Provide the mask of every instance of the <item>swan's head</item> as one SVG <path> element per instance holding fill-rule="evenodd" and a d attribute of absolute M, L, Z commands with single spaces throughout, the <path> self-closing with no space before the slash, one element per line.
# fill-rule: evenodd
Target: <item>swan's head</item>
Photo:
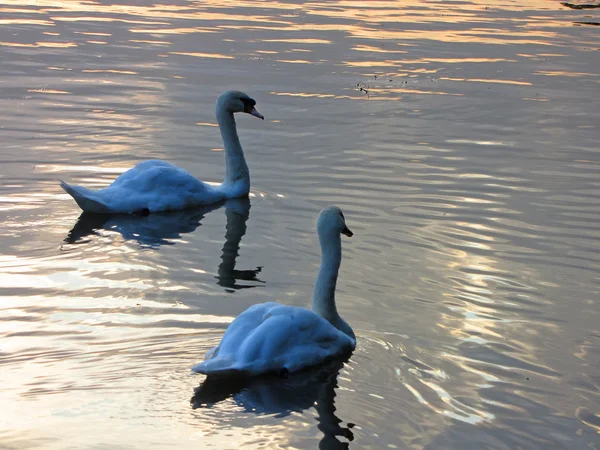
<path fill-rule="evenodd" d="M 325 208 L 321 211 L 317 220 L 317 229 L 320 235 L 325 235 L 334 234 L 339 235 L 340 233 L 350 237 L 353 235 L 352 231 L 346 226 L 344 214 L 338 206 L 330 206 Z"/>
<path fill-rule="evenodd" d="M 264 116 L 255 109 L 256 101 L 243 92 L 234 90 L 230 90 L 222 93 L 217 100 L 217 110 L 222 109 L 231 113 L 235 113 L 242 112 L 247 113 L 264 120 Z"/>

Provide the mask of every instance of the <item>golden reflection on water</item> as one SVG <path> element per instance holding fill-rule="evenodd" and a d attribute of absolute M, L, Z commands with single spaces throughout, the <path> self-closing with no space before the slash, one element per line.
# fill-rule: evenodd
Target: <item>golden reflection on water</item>
<path fill-rule="evenodd" d="M 78 45 L 74 43 L 45 42 L 38 42 L 30 44 L 9 42 L 0 42 L 0 46 L 13 47 L 24 47 L 35 48 L 39 47 L 54 48 L 66 48 L 75 47 Z"/>
<path fill-rule="evenodd" d="M 54 90 L 50 89 L 29 89 L 28 92 L 40 93 L 49 94 L 71 94 L 71 92 L 67 91 Z"/>
<path fill-rule="evenodd" d="M 188 52 L 189 53 L 181 52 L 170 52 L 170 54 L 179 55 L 190 56 L 202 58 L 226 59 L 233 59 L 234 57 L 228 55 L 216 54 L 212 53 Z"/>
<path fill-rule="evenodd" d="M 215 33 L 219 32 L 216 30 L 197 28 L 163 28 L 157 29 L 131 28 L 129 31 L 132 33 L 147 33 L 155 35 L 168 35 L 172 34 L 177 35 L 193 34 L 198 33 Z M 169 42 L 159 41 L 154 41 L 157 42 L 170 44 Z M 131 41 L 134 42 L 148 42 L 146 41 Z"/>
<path fill-rule="evenodd" d="M 533 83 L 525 81 L 506 80 L 498 79 L 486 79 L 464 78 L 460 78 L 440 77 L 440 80 L 459 81 L 463 81 L 483 83 L 511 84 L 516 85 L 531 86 Z"/>
<path fill-rule="evenodd" d="M 84 69 L 83 68 L 82 73 L 112 73 L 130 75 L 137 75 L 139 72 L 125 70 L 107 69 Z"/>

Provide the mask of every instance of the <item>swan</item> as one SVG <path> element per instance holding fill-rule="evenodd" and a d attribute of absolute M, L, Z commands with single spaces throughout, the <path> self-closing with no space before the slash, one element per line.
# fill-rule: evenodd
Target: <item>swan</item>
<path fill-rule="evenodd" d="M 95 191 L 79 186 L 70 185 L 61 180 L 60 185 L 68 194 L 72 196 L 84 212 L 101 213 L 140 213 L 145 214 L 173 210 L 178 210 L 194 206 L 208 205 L 232 198 L 246 197 L 249 193 L 250 183 L 249 171 L 238 136 L 234 117 L 234 113 L 241 112 L 247 113 L 264 120 L 263 116 L 255 109 L 256 101 L 243 92 L 233 90 L 222 93 L 218 98 L 216 104 L 216 115 L 225 148 L 226 170 L 225 180 L 218 186 L 212 186 L 197 179 L 185 170 L 165 161 L 157 160 L 144 161 L 120 175 L 110 186 Z"/>
<path fill-rule="evenodd" d="M 353 330 L 338 314 L 334 297 L 339 268 L 341 263 L 341 234 L 351 237 L 353 233 L 347 228 L 342 210 L 335 206 L 330 206 L 320 212 L 317 222 L 317 227 L 322 255 L 321 264 L 313 293 L 312 310 L 270 302 L 254 305 L 239 315 L 228 327 L 219 345 L 208 352 L 204 361 L 191 367 L 193 371 L 212 377 L 250 377 L 275 372 L 282 375 L 320 364 L 332 358 L 347 355 L 355 348 L 356 340 Z"/>

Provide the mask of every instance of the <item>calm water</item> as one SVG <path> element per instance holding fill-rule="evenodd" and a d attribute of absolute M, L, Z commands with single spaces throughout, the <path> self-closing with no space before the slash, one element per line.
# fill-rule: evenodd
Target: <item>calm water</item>
<path fill-rule="evenodd" d="M 379 1 L 219 1 L 191 2 L 7 0 L 0 6 L 0 179 L 0 405 L 0 448 L 7 449 L 325 448 L 380 449 L 600 449 L 600 152 L 600 48 L 599 9 L 571 9 L 551 0 Z M 299 306 L 308 306 L 319 258 L 314 222 L 321 206 L 341 205 L 356 236 L 345 240 L 338 299 L 340 312 L 358 333 L 359 345 L 349 362 L 276 383 L 256 383 L 232 395 L 193 396 L 203 377 L 189 371 L 218 340 L 231 319 L 253 303 L 272 300 Z M 224 174 L 222 146 L 214 115 L 214 101 L 221 90 L 241 88 L 254 97 L 267 121 L 241 116 L 237 122 L 252 174 L 253 197 L 208 209 L 139 218 L 81 218 L 77 205 L 58 187 L 58 179 L 99 188 L 142 159 L 163 158 L 182 166 L 206 181 L 221 181 Z"/>

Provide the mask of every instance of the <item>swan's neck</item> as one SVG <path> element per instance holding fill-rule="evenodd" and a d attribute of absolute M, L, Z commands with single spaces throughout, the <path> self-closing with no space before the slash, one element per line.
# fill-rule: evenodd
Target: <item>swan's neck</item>
<path fill-rule="evenodd" d="M 341 319 L 339 316 L 335 303 L 335 292 L 339 269 L 341 262 L 341 239 L 338 233 L 334 235 L 323 236 L 319 235 L 320 239 L 322 254 L 321 264 L 313 293 L 312 310 L 323 317 L 335 326 Z"/>
<path fill-rule="evenodd" d="M 239 139 L 233 113 L 217 107 L 217 119 L 224 144 L 226 164 L 226 172 L 225 179 L 222 186 L 226 189 L 230 190 L 235 189 L 236 191 L 235 196 L 248 195 L 250 183 L 249 171 Z"/>

